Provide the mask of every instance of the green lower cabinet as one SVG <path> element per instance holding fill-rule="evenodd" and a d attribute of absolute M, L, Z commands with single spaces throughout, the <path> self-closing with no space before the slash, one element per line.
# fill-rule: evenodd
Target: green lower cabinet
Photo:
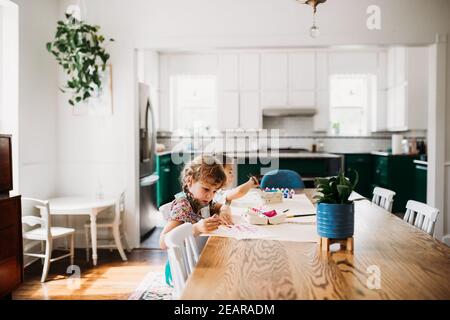
<path fill-rule="evenodd" d="M 358 172 L 359 178 L 355 191 L 367 198 L 371 198 L 373 189 L 373 156 L 370 154 L 345 154 L 345 174 L 353 183 L 355 179 L 355 175 L 352 169 Z"/>
<path fill-rule="evenodd" d="M 427 199 L 427 165 L 423 164 L 417 164 L 416 162 L 415 166 L 415 170 L 414 197 L 413 199 L 420 202 L 426 203 Z"/>
<path fill-rule="evenodd" d="M 401 155 L 387 155 L 389 156 L 374 155 L 374 169 L 373 176 L 374 186 L 378 186 L 389 189 L 395 192 L 393 208 L 392 211 L 395 213 L 404 213 L 407 201 L 415 198 L 415 167 L 413 160 L 417 159 L 417 156 Z"/>
<path fill-rule="evenodd" d="M 157 172 L 159 176 L 159 179 L 157 183 L 157 205 L 158 207 L 170 201 L 171 199 L 171 157 L 170 153 L 165 155 L 157 156 L 156 159 L 156 166 Z"/>

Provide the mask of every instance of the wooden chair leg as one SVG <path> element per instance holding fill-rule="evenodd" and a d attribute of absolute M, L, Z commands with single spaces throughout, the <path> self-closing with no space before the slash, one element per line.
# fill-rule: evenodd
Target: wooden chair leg
<path fill-rule="evenodd" d="M 113 234 L 116 246 L 123 261 L 127 261 L 127 258 L 123 249 L 121 241 L 120 233 L 119 229 L 119 225 L 114 225 L 113 228 Z"/>
<path fill-rule="evenodd" d="M 90 227 L 85 227 L 85 239 L 86 261 L 89 262 L 89 253 L 90 245 L 89 240 L 90 236 L 89 231 Z"/>
<path fill-rule="evenodd" d="M 75 233 L 72 233 L 71 236 L 71 246 L 70 253 L 71 265 L 74 265 L 74 255 L 75 239 Z"/>
<path fill-rule="evenodd" d="M 48 274 L 50 263 L 52 252 L 52 239 L 50 239 L 46 241 L 45 258 L 43 269 L 42 277 L 41 278 L 41 282 L 45 282 Z"/>
<path fill-rule="evenodd" d="M 44 241 L 40 241 L 41 247 L 41 253 L 44 253 L 45 252 L 45 248 Z M 41 264 L 43 267 L 45 259 L 43 258 L 39 259 L 41 260 Z"/>

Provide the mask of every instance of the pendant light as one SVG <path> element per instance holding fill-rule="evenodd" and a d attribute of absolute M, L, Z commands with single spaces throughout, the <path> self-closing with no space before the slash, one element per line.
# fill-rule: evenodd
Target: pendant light
<path fill-rule="evenodd" d="M 316 16 L 317 6 L 322 3 L 324 3 L 327 1 L 325 0 L 297 0 L 298 2 L 311 6 L 313 9 L 313 24 L 309 31 L 310 31 L 310 36 L 313 38 L 317 38 L 320 34 L 320 30 L 318 26 L 317 28 L 316 21 Z"/>

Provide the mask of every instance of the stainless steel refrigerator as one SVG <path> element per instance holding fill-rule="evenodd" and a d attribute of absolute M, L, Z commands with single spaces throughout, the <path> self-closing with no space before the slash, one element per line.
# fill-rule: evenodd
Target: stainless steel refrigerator
<path fill-rule="evenodd" d="M 159 178 L 156 169 L 156 135 L 155 120 L 150 97 L 150 86 L 139 82 L 139 122 L 140 158 L 139 180 L 140 200 L 140 234 L 141 240 L 145 238 L 156 225 L 156 215 L 157 211 L 156 200 L 156 184 Z"/>

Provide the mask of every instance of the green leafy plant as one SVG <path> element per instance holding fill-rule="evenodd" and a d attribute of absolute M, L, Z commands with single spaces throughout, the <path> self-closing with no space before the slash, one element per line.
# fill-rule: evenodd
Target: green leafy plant
<path fill-rule="evenodd" d="M 46 44 L 47 50 L 54 55 L 61 66 L 69 77 L 66 84 L 65 89 L 69 89 L 72 95 L 68 102 L 73 106 L 77 103 L 87 100 L 97 92 L 101 90 L 102 85 L 101 80 L 101 76 L 105 69 L 110 56 L 102 46 L 102 44 L 105 40 L 104 36 L 98 34 L 100 27 L 87 24 L 70 14 L 66 14 L 66 20 L 57 22 L 58 25 L 54 41 Z M 62 93 L 66 91 L 61 88 Z M 114 42 L 114 39 L 109 40 Z"/>
<path fill-rule="evenodd" d="M 345 177 L 342 167 L 338 175 L 334 177 L 326 178 L 317 178 L 315 182 L 318 193 L 314 198 L 318 203 L 339 204 L 350 204 L 353 202 L 348 200 L 348 199 L 358 182 L 359 178 L 358 172 L 356 170 L 352 170 L 355 174 L 355 180 L 353 184 L 349 178 Z"/>

